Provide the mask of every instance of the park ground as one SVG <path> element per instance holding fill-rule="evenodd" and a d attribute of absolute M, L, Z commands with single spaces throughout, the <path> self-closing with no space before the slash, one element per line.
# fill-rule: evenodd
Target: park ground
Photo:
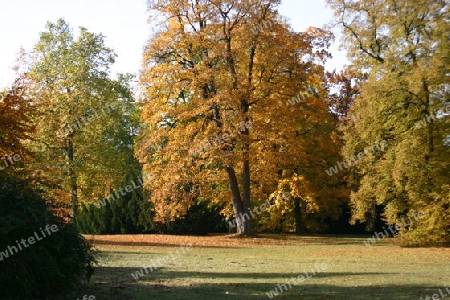
<path fill-rule="evenodd" d="M 228 235 L 205 236 L 137 235 L 87 236 L 94 244 L 99 253 L 96 271 L 90 282 L 84 284 L 71 295 L 64 299 L 81 299 L 85 295 L 93 295 L 97 299 L 197 299 L 269 299 L 268 293 L 278 287 L 278 296 L 272 295 L 272 299 L 424 299 L 440 292 L 446 293 L 446 286 L 450 291 L 450 248 L 401 248 L 391 239 L 383 239 L 370 246 L 363 244 L 369 236 L 305 236 L 264 234 L 253 238 L 239 238 Z M 160 268 L 145 273 L 141 268 L 148 267 L 155 263 Z M 287 282 L 293 277 L 300 278 L 304 275 L 303 282 L 291 281 L 290 287 Z M 140 269 L 143 275 L 137 280 L 131 275 Z M 190 249 L 179 245 L 193 245 Z"/>

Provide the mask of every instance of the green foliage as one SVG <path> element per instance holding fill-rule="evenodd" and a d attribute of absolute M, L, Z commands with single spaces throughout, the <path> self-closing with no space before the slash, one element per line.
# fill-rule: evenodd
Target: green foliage
<path fill-rule="evenodd" d="M 110 68 L 117 55 L 105 45 L 104 36 L 90 32 L 85 28 L 81 27 L 77 36 L 62 18 L 55 23 L 47 23 L 46 30 L 42 32 L 29 61 L 22 62 L 25 93 L 33 100 L 37 111 L 35 120 L 36 131 L 30 144 L 31 149 L 37 153 L 32 167 L 61 188 L 48 191 L 69 203 L 69 196 L 75 218 L 79 203 L 86 203 L 100 196 L 124 180 L 124 175 L 134 161 L 133 146 L 133 137 L 137 126 L 138 112 L 130 87 L 132 75 L 119 75 L 116 80 L 110 77 Z"/>
<path fill-rule="evenodd" d="M 388 148 L 367 157 L 352 168 L 352 189 L 351 200 L 353 211 L 353 221 L 371 221 L 376 219 L 375 214 L 378 204 L 384 207 L 383 218 L 390 224 L 397 224 L 416 210 L 425 216 L 408 228 L 400 232 L 400 239 L 404 245 L 418 245 L 435 244 L 448 240 L 450 236 L 450 201 L 449 197 L 450 147 L 445 141 L 449 136 L 450 116 L 445 107 L 450 103 L 449 75 L 450 23 L 448 19 L 449 7 L 447 1 L 437 0 L 399 1 L 381 0 L 375 6 L 369 1 L 329 0 L 346 34 L 354 69 L 369 71 L 367 79 L 361 86 L 361 94 L 355 99 L 343 128 L 345 141 L 344 156 L 348 157 L 374 145 L 378 141 L 387 140 Z"/>
<path fill-rule="evenodd" d="M 82 280 L 88 280 L 93 273 L 93 265 L 95 261 L 95 253 L 90 245 L 76 230 L 72 224 L 64 224 L 62 220 L 51 213 L 39 193 L 31 188 L 28 183 L 10 177 L 4 179 L 0 184 L 0 251 L 8 250 L 8 246 L 17 246 L 17 241 L 26 240 L 36 232 L 42 239 L 27 247 L 22 246 L 21 250 L 0 261 L 1 270 L 0 275 L 0 297 L 11 297 L 21 299 L 28 297 L 46 298 L 69 291 Z M 40 229 L 53 224 L 57 225 L 59 230 L 43 238 Z"/>
<path fill-rule="evenodd" d="M 186 216 L 167 223 L 157 222 L 153 221 L 154 213 L 152 207 L 152 203 L 145 199 L 142 194 L 142 190 L 138 189 L 103 206 L 98 207 L 92 204 L 88 206 L 83 204 L 79 212 L 78 225 L 80 232 L 87 234 L 127 234 L 150 233 L 173 234 L 182 234 L 205 235 L 209 233 L 223 233 L 229 231 L 224 218 L 220 213 L 221 209 L 205 202 L 199 202 L 191 206 Z"/>
<path fill-rule="evenodd" d="M 140 187 L 125 195 L 111 201 L 99 202 L 95 204 L 86 205 L 82 204 L 77 221 L 80 232 L 87 234 L 126 234 L 147 233 L 152 232 L 154 226 L 152 221 L 153 215 L 152 206 L 150 202 L 145 199 L 143 189 Z M 131 181 L 126 181 L 122 186 L 126 186 Z"/>

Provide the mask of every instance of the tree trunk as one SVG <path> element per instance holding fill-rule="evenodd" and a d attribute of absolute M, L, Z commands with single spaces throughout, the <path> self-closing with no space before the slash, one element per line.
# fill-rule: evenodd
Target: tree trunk
<path fill-rule="evenodd" d="M 243 144 L 243 168 L 242 172 L 243 196 L 241 196 L 234 168 L 230 166 L 225 167 L 229 177 L 230 185 L 230 189 L 233 196 L 233 209 L 236 217 L 237 233 L 244 235 L 252 235 L 251 217 L 250 219 L 251 204 L 250 175 L 249 148 L 249 142 L 248 140 L 249 132 L 248 128 L 240 130 L 244 137 Z M 228 70 L 233 79 L 232 82 L 232 89 L 237 92 L 239 80 L 236 70 L 235 61 L 233 57 L 232 44 L 232 39 L 230 35 L 230 30 L 227 31 L 224 26 L 224 34 L 227 47 L 226 53 L 226 58 Z M 250 86 L 253 72 L 253 63 L 256 49 L 256 45 L 253 45 L 251 52 L 249 64 L 248 82 Z M 249 110 L 249 104 L 247 99 L 242 99 L 240 105 L 240 111 L 245 116 Z M 249 121 L 248 117 L 244 117 L 245 122 Z"/>
<path fill-rule="evenodd" d="M 423 84 L 423 89 L 425 93 L 425 120 L 429 121 L 427 134 L 428 146 L 428 152 L 426 156 L 425 157 L 427 164 L 431 156 L 434 151 L 434 115 L 431 115 L 435 113 L 436 112 L 432 112 L 430 108 L 431 101 L 430 100 L 430 93 L 428 85 L 428 83 L 424 81 Z"/>
<path fill-rule="evenodd" d="M 425 112 L 426 116 L 425 118 L 429 123 L 427 129 L 427 138 L 428 150 L 425 156 L 425 164 L 428 165 L 432 156 L 434 151 L 434 129 L 435 123 L 434 125 L 435 112 L 431 112 L 430 105 L 431 104 L 429 87 L 427 82 L 423 80 L 423 87 L 425 94 Z M 428 191 L 430 195 L 432 192 L 433 181 L 431 177 L 428 176 L 427 180 L 428 182 Z"/>
<path fill-rule="evenodd" d="M 250 214 L 251 209 L 250 190 L 250 164 L 248 159 L 247 157 L 244 161 L 243 171 L 242 175 L 243 179 L 243 211 L 248 213 L 246 214 Z M 248 222 L 244 222 L 244 230 L 243 234 L 247 235 L 251 235 L 253 232 L 252 233 L 251 219 L 249 219 Z"/>
<path fill-rule="evenodd" d="M 295 232 L 296 234 L 300 234 L 301 232 L 301 200 L 299 197 L 295 197 L 294 200 L 294 210 L 295 228 Z"/>
<path fill-rule="evenodd" d="M 251 214 L 251 197 L 250 174 L 250 162 L 249 153 L 250 149 L 249 134 L 249 129 L 246 125 L 241 131 L 243 138 L 243 168 L 242 172 L 243 192 L 243 206 L 242 210 L 247 214 Z M 241 100 L 241 113 L 245 115 L 249 112 L 249 104 L 247 99 Z M 248 222 L 244 222 L 244 235 L 249 235 L 253 234 L 252 229 L 251 223 L 251 219 L 249 219 Z M 245 116 L 245 124 L 248 124 L 249 118 Z"/>
<path fill-rule="evenodd" d="M 230 184 L 230 192 L 232 193 L 232 197 L 233 209 L 235 216 L 237 231 L 238 234 L 245 235 L 251 235 L 251 221 L 250 217 L 251 217 L 249 213 L 245 213 L 244 201 L 242 200 L 236 175 L 234 168 L 230 166 L 226 166 L 225 169 L 228 175 Z"/>
<path fill-rule="evenodd" d="M 72 208 L 73 218 L 73 223 L 77 226 L 78 203 L 77 192 L 78 187 L 77 186 L 77 180 L 74 168 L 74 150 L 73 141 L 71 137 L 67 138 L 66 157 L 68 167 L 69 185 L 70 200 Z"/>

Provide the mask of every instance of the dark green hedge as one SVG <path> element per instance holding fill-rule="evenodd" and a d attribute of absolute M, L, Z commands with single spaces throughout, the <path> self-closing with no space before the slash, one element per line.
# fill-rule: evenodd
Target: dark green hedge
<path fill-rule="evenodd" d="M 152 207 L 150 201 L 144 200 L 143 189 L 140 187 L 110 202 L 97 202 L 96 205 L 92 204 L 88 206 L 82 204 L 81 208 L 77 215 L 78 229 L 85 234 L 126 234 L 149 233 L 154 232 Z M 122 186 L 126 186 L 127 182 Z"/>
<path fill-rule="evenodd" d="M 185 217 L 169 223 L 161 223 L 153 221 L 154 213 L 151 203 L 143 198 L 142 190 L 137 190 L 102 206 L 90 205 L 88 206 L 82 205 L 77 217 L 79 231 L 85 234 L 140 234 L 149 233 L 172 234 L 181 234 L 204 235 L 210 233 L 228 232 L 228 225 L 220 214 L 220 208 L 208 206 L 205 202 L 200 202 L 192 206 Z"/>
<path fill-rule="evenodd" d="M 21 180 L 2 177 L 0 184 L 0 253 L 7 251 L 8 257 L 3 256 L 0 262 L 0 298 L 5 297 L 16 299 L 37 298 L 50 299 L 57 295 L 69 292 L 83 280 L 89 280 L 93 272 L 93 265 L 95 261 L 95 254 L 90 244 L 80 235 L 72 224 L 64 224 L 61 219 L 51 213 L 40 193 L 31 188 L 29 184 Z M 27 243 L 28 247 L 21 246 L 22 250 L 17 246 L 17 242 L 35 236 L 35 232 L 41 239 L 32 244 Z M 42 234 L 40 228 L 45 229 L 45 225 L 57 225 L 58 230 L 50 234 L 46 232 L 46 238 Z M 12 249 L 12 245 L 18 249 L 17 253 Z M 10 251 L 7 246 L 11 246 Z"/>

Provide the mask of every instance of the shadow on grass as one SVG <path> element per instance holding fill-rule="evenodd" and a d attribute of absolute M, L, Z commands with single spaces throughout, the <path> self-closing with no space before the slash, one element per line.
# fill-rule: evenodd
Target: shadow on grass
<path fill-rule="evenodd" d="M 240 273 L 212 272 L 179 272 L 181 271 L 173 272 L 154 272 L 146 276 L 154 276 L 154 278 L 163 279 L 169 279 L 173 277 L 175 273 L 176 278 L 200 278 L 204 279 L 219 278 L 224 278 L 228 279 L 232 278 L 249 279 L 267 279 L 280 278 L 283 280 L 282 278 L 288 279 L 292 277 L 296 277 L 299 275 L 305 275 L 305 272 L 307 272 L 308 276 L 312 276 L 317 279 L 320 278 L 335 277 L 339 277 L 373 275 L 383 275 L 396 274 L 398 273 L 365 272 L 361 273 L 345 272 L 332 272 L 334 273 L 324 272 L 316 273 L 315 275 L 309 270 L 299 270 L 298 272 L 289 274 L 287 273 Z M 161 268 L 157 270 L 160 271 L 165 268 Z M 145 275 L 144 277 L 144 282 L 145 280 Z"/>
<path fill-rule="evenodd" d="M 123 251 L 104 250 L 101 250 L 101 254 L 105 256 L 110 255 L 122 254 L 123 255 L 149 255 L 153 254 L 156 255 L 160 253 L 149 251 L 129 251 L 131 252 Z"/>
<path fill-rule="evenodd" d="M 338 273 L 322 272 L 300 284 L 292 284 L 290 288 L 287 282 L 290 277 L 302 274 L 268 273 L 231 273 L 209 272 L 169 271 L 162 269 L 145 275 L 138 280 L 133 279 L 131 274 L 138 270 L 134 268 L 106 267 L 98 267 L 90 283 L 86 283 L 75 292 L 76 295 L 95 295 L 97 300 L 102 299 L 129 299 L 133 300 L 148 299 L 168 300 L 185 299 L 207 300 L 212 299 L 269 299 L 268 294 L 280 284 L 278 291 L 279 296 L 272 296 L 277 299 L 343 299 L 347 300 L 358 299 L 419 299 L 435 293 L 442 287 L 425 285 L 401 284 L 385 284 L 365 286 L 352 285 L 352 279 L 356 276 L 387 275 L 391 273 L 363 272 L 359 273 L 343 272 Z M 346 286 L 323 282 L 331 278 L 341 279 Z M 280 286 L 285 283 L 285 287 Z M 282 293 L 279 288 L 283 288 Z"/>

